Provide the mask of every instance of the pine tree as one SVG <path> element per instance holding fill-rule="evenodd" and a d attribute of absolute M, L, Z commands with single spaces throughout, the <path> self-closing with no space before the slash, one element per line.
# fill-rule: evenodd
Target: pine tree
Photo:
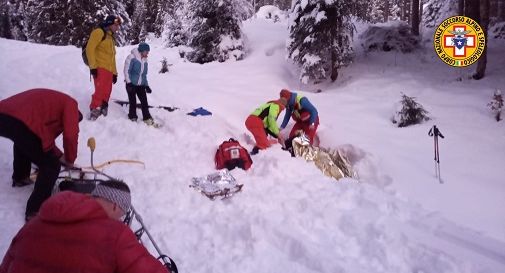
<path fill-rule="evenodd" d="M 28 0 L 23 14 L 24 30 L 27 40 L 32 42 L 56 45 L 75 45 L 80 46 L 84 44 L 93 28 L 98 26 L 104 19 L 107 15 L 112 14 L 119 16 L 123 22 L 121 29 L 116 35 L 116 40 L 119 45 L 126 43 L 125 34 L 130 26 L 128 15 L 123 4 L 117 0 L 105 0 L 97 1 L 77 0 L 73 1 L 61 0 Z"/>
<path fill-rule="evenodd" d="M 3 38 L 11 39 L 12 38 L 10 30 L 9 13 L 8 14 L 9 9 L 8 6 L 7 1 L 1 1 L 0 4 L 0 37 Z"/>
<path fill-rule="evenodd" d="M 131 19 L 132 21 L 132 26 L 128 35 L 130 40 L 132 44 L 137 44 L 141 41 L 145 39 L 146 33 L 145 23 L 144 19 L 147 13 L 145 4 L 145 0 L 135 0 L 133 7 L 133 11 Z"/>
<path fill-rule="evenodd" d="M 237 14 L 234 9 L 233 0 L 188 0 L 188 8 L 191 12 L 189 30 L 189 45 L 193 50 L 186 55 L 189 61 L 199 63 L 205 63 L 215 61 L 222 62 L 231 58 L 238 60 L 242 59 L 245 55 L 240 26 L 240 21 Z"/>
<path fill-rule="evenodd" d="M 288 57 L 301 67 L 300 79 L 302 83 L 319 83 L 329 78 L 334 82 L 338 76 L 338 69 L 350 63 L 352 59 L 353 49 L 351 44 L 355 27 L 351 21 L 351 11 L 356 10 L 356 2 L 341 0 L 320 0 L 310 1 L 296 0 L 290 18 L 288 46 Z"/>
<path fill-rule="evenodd" d="M 392 119 L 393 124 L 397 124 L 398 127 L 405 127 L 411 125 L 417 124 L 430 120 L 429 114 L 427 110 L 425 110 L 423 106 L 417 102 L 414 97 L 410 97 L 402 93 L 402 98 L 399 105 L 398 109 L 394 115 Z"/>
<path fill-rule="evenodd" d="M 4 17 L 1 23 L 4 24 L 5 30 L 1 32 L 3 32 L 5 36 L 1 36 L 3 37 L 18 40 L 26 41 L 27 39 L 25 31 L 25 25 L 24 21 L 25 15 L 25 7 L 28 0 L 11 0 L 1 5 L 5 5 L 6 16 L 7 18 Z"/>
<path fill-rule="evenodd" d="M 501 116 L 502 109 L 504 108 L 504 100 L 501 91 L 497 89 L 494 94 L 493 97 L 493 98 L 488 104 L 488 105 L 493 112 L 495 116 L 496 121 L 500 121 L 502 119 Z"/>
<path fill-rule="evenodd" d="M 186 2 L 173 0 L 168 1 L 166 9 L 167 11 L 165 15 L 162 35 L 165 46 L 169 47 L 173 47 L 182 45 L 186 45 L 188 42 L 188 36 L 187 32 L 189 28 L 189 23 L 186 19 L 188 15 Z"/>

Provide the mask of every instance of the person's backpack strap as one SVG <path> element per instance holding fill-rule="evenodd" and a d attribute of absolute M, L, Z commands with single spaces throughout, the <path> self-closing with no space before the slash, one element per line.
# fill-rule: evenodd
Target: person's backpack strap
<path fill-rule="evenodd" d="M 82 53 L 81 53 L 83 61 L 85 64 L 85 65 L 89 66 L 89 64 L 86 53 L 86 47 L 89 41 L 89 37 L 88 40 L 84 44 L 82 48 Z M 106 36 L 106 30 L 102 27 L 98 27 L 102 30 L 103 34 L 101 41 L 102 43 L 105 40 Z M 112 36 L 113 38 L 114 40 L 114 36 Z M 97 29 L 96 27 L 95 29 Z"/>

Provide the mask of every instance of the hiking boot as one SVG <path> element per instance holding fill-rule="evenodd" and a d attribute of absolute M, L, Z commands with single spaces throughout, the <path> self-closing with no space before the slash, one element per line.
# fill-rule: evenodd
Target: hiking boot
<path fill-rule="evenodd" d="M 255 155 L 259 153 L 259 147 L 255 146 L 254 146 L 250 153 L 250 155 Z"/>
<path fill-rule="evenodd" d="M 160 124 L 155 122 L 152 118 L 147 119 L 143 120 L 144 122 L 147 126 L 151 126 L 155 128 L 160 128 L 161 126 Z"/>
<path fill-rule="evenodd" d="M 101 109 L 100 108 L 100 107 L 92 109 L 91 108 L 88 119 L 92 121 L 95 121 L 102 113 Z"/>
<path fill-rule="evenodd" d="M 101 107 L 101 113 L 104 117 L 107 116 L 108 112 L 108 103 L 104 101 L 101 106 L 100 109 Z"/>
<path fill-rule="evenodd" d="M 22 187 L 34 184 L 34 181 L 29 178 L 31 177 L 26 177 L 26 178 L 18 180 L 12 180 L 12 187 Z"/>
<path fill-rule="evenodd" d="M 138 117 L 137 119 L 136 117 L 134 118 L 129 118 L 129 120 L 133 122 L 137 122 Z"/>

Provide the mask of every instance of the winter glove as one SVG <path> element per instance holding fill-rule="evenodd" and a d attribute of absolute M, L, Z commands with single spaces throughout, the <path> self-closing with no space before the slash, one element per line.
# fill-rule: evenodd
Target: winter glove
<path fill-rule="evenodd" d="M 150 87 L 148 86 L 145 87 L 145 92 L 150 94 L 152 91 Z"/>
<path fill-rule="evenodd" d="M 67 162 L 65 158 L 65 156 L 63 153 L 59 159 L 60 163 L 67 168 L 70 169 L 74 168 L 74 164 L 72 163 Z"/>
<path fill-rule="evenodd" d="M 91 68 L 90 73 L 93 77 L 94 78 L 98 77 L 97 76 L 97 69 L 92 69 Z"/>
<path fill-rule="evenodd" d="M 117 75 L 113 75 L 112 81 L 114 85 L 117 81 Z"/>

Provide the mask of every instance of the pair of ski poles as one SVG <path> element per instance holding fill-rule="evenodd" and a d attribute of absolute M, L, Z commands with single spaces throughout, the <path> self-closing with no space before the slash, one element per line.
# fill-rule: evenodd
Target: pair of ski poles
<path fill-rule="evenodd" d="M 156 250 L 159 256 L 157 259 L 162 261 L 164 266 L 169 269 L 171 273 L 178 273 L 177 267 L 174 261 L 169 257 L 161 252 L 161 251 L 151 235 L 147 229 L 140 215 L 136 211 L 132 205 L 130 210 L 127 214 L 124 222 L 130 227 L 133 217 L 141 224 L 141 228 L 134 233 L 139 241 L 144 232 L 148 237 L 151 243 Z M 99 170 L 94 166 L 93 159 L 93 155 L 96 145 L 95 139 L 92 137 L 87 140 L 87 145 L 90 149 L 91 153 L 91 166 L 92 170 L 96 173 L 104 176 L 112 180 L 118 180 L 110 176 Z"/>
<path fill-rule="evenodd" d="M 434 152 L 435 170 L 435 174 L 437 178 L 438 178 L 440 183 L 443 183 L 440 173 L 440 159 L 439 152 L 438 137 L 444 138 L 444 137 L 438 128 L 437 128 L 435 124 L 429 131 L 428 134 L 430 137 L 434 137 Z"/>

